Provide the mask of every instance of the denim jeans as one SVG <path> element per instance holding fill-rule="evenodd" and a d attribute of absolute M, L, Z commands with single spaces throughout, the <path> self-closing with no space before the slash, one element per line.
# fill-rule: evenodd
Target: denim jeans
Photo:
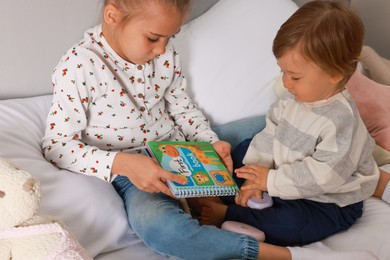
<path fill-rule="evenodd" d="M 222 230 L 212 226 L 202 225 L 196 220 L 182 210 L 178 201 L 161 193 L 149 193 L 141 191 L 129 181 L 127 177 L 119 176 L 113 182 L 113 186 L 122 198 L 124 202 L 130 225 L 141 240 L 148 246 L 158 253 L 167 256 L 172 256 L 178 259 L 257 259 L 259 249 L 258 242 L 254 238 L 244 235 Z"/>

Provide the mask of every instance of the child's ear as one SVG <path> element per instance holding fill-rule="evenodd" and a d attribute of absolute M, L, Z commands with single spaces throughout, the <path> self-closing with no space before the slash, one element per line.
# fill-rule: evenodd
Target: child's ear
<path fill-rule="evenodd" d="M 343 78 L 343 76 L 341 75 L 333 75 L 335 76 L 331 76 L 329 80 L 331 81 L 329 82 L 335 85 L 337 85 Z"/>
<path fill-rule="evenodd" d="M 121 14 L 119 9 L 112 4 L 108 4 L 104 9 L 104 14 L 103 12 L 104 17 L 103 17 L 105 22 L 108 24 L 115 25 L 119 23 L 120 18 Z"/>

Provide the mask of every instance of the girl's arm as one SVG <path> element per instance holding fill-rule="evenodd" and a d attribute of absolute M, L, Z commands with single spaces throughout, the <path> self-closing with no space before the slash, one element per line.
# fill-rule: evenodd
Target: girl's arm
<path fill-rule="evenodd" d="M 172 79 L 171 85 L 167 89 L 164 96 L 169 113 L 184 135 L 187 141 L 205 141 L 213 143 L 215 149 L 227 167 L 230 172 L 232 172 L 233 164 L 230 152 L 231 145 L 226 142 L 220 140 L 211 128 L 208 120 L 204 116 L 202 112 L 195 106 L 187 92 L 187 82 L 182 73 L 180 59 L 179 55 L 170 42 L 166 48 L 173 53 L 171 68 L 173 68 Z"/>
<path fill-rule="evenodd" d="M 179 55 L 171 43 L 166 46 L 173 53 L 172 64 L 171 66 L 173 70 L 172 77 L 173 77 L 170 85 L 165 92 L 164 98 L 165 98 L 168 110 L 174 121 L 180 128 L 186 139 L 190 141 L 207 141 L 213 143 L 219 140 L 216 134 L 211 129 L 209 122 L 202 113 L 195 105 L 187 92 L 187 82 L 183 74 Z"/>
<path fill-rule="evenodd" d="M 83 52 L 80 48 L 75 48 L 66 53 L 53 72 L 52 79 L 53 88 L 54 88 L 52 104 L 47 119 L 45 135 L 42 140 L 42 145 L 44 156 L 51 162 L 57 166 L 74 172 L 94 176 L 108 182 L 111 181 L 111 166 L 116 154 L 117 153 L 102 150 L 95 146 L 89 145 L 83 141 L 83 130 L 87 129 L 88 121 L 88 113 L 89 109 L 104 90 L 98 87 L 101 82 L 105 82 L 101 64 L 97 62 L 91 63 L 91 54 Z"/>
<path fill-rule="evenodd" d="M 160 166 L 155 159 L 141 154 L 118 153 L 116 156 L 112 166 L 112 173 L 118 175 L 126 176 L 137 188 L 146 192 L 161 192 L 169 196 L 174 197 L 170 191 L 165 183 L 168 180 L 174 181 L 180 184 L 184 185 L 186 182 L 186 180 L 179 176 L 163 169 Z"/>

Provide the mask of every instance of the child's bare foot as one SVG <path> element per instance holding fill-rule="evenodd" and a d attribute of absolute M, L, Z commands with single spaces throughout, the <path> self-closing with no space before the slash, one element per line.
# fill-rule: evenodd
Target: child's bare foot
<path fill-rule="evenodd" d="M 201 213 L 200 212 L 201 207 L 199 203 L 199 198 L 187 198 L 186 200 L 188 205 L 191 210 L 193 216 L 197 216 Z"/>
<path fill-rule="evenodd" d="M 210 200 L 222 203 L 222 201 L 217 197 L 201 197 L 199 198 L 188 198 L 186 199 L 189 207 L 190 207 L 192 214 L 192 215 L 199 216 L 200 216 L 203 205 L 207 203 L 205 202 Z"/>
<path fill-rule="evenodd" d="M 214 199 L 208 199 L 210 200 L 206 200 L 202 201 L 202 205 L 200 217 L 200 221 L 202 224 L 209 225 L 213 225 L 220 228 L 224 220 L 226 212 L 228 207 L 219 199 L 218 200 Z"/>

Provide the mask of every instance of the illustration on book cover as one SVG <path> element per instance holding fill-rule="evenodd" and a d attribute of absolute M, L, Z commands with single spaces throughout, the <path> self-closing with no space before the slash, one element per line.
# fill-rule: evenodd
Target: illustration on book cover
<path fill-rule="evenodd" d="M 179 174 L 187 179 L 187 184 L 182 186 L 213 186 L 216 184 L 220 186 L 230 186 L 235 184 L 230 174 L 226 169 L 221 160 L 215 152 L 214 150 L 202 149 L 202 143 L 196 144 L 162 144 L 158 144 L 158 149 L 161 153 L 157 155 L 154 148 L 154 152 L 162 167 L 174 173 Z M 175 185 L 179 186 L 181 185 L 177 184 Z"/>

